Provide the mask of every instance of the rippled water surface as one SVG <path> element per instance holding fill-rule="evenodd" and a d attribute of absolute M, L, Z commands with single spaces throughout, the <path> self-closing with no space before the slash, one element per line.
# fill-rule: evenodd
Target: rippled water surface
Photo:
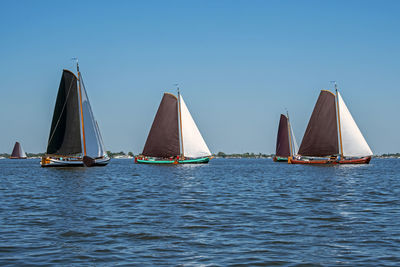
<path fill-rule="evenodd" d="M 54 265 L 75 266 L 90 265 L 94 266 L 135 265 L 211 265 L 215 266 L 240 265 L 275 265 L 294 266 L 304 264 L 339 266 L 367 265 L 400 266 L 400 159 L 373 159 L 370 165 L 324 167 L 292 165 L 274 163 L 269 159 L 214 159 L 207 165 L 155 166 L 135 165 L 132 160 L 112 160 L 107 167 L 64 169 L 40 168 L 38 160 L 0 160 L 0 265 Z"/>

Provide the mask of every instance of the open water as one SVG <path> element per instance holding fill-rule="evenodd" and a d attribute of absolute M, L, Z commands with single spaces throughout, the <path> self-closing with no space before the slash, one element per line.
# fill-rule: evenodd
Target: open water
<path fill-rule="evenodd" d="M 269 159 L 214 159 L 207 165 L 153 166 L 133 164 L 133 160 L 112 160 L 107 167 L 65 169 L 40 168 L 38 160 L 0 160 L 0 266 L 44 266 L 48 265 L 65 266 L 152 266 L 175 265 L 195 266 L 199 265 L 226 266 L 235 265 L 296 266 L 300 265 L 333 266 L 400 266 L 400 159 L 373 159 L 370 165 L 346 166 L 305 166 L 274 163 Z"/>

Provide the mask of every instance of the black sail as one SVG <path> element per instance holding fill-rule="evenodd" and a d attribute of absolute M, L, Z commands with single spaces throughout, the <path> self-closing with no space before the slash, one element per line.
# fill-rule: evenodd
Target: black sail
<path fill-rule="evenodd" d="M 315 106 L 308 125 L 301 144 L 298 154 L 306 156 L 325 156 L 334 155 L 339 153 L 338 142 L 338 135 L 336 111 L 335 96 L 334 94 L 326 90 L 322 90 Z"/>
<path fill-rule="evenodd" d="M 52 121 L 47 150 L 46 154 L 55 155 L 74 155 L 81 154 L 82 150 L 80 128 L 79 100 L 77 84 L 77 77 L 71 72 L 67 70 L 63 70 L 62 78 L 60 83 L 56 102 Z"/>
<path fill-rule="evenodd" d="M 291 156 L 290 155 L 290 146 L 288 130 L 288 123 L 287 118 L 285 115 L 281 114 L 277 137 L 276 150 L 276 156 L 287 157 Z"/>
<path fill-rule="evenodd" d="M 159 157 L 169 157 L 176 156 L 180 154 L 179 132 L 178 117 L 178 102 L 177 97 L 169 93 L 165 93 L 163 97 L 157 112 L 151 128 L 142 154 L 146 156 Z"/>

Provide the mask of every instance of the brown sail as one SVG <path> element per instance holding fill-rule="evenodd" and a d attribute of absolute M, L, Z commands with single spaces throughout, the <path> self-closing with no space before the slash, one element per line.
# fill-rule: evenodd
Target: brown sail
<path fill-rule="evenodd" d="M 19 142 L 16 142 L 13 149 L 12 154 L 11 153 L 10 159 L 26 159 L 27 157 L 27 156 Z"/>
<path fill-rule="evenodd" d="M 176 156 L 180 154 L 179 130 L 178 119 L 178 102 L 177 97 L 169 93 L 165 93 L 162 99 L 154 120 L 151 128 L 142 154 L 146 156 L 157 157 L 162 157 L 164 158 Z"/>
<path fill-rule="evenodd" d="M 319 157 L 339 154 L 338 143 L 338 135 L 336 111 L 335 95 L 329 91 L 322 90 L 315 106 L 302 141 L 298 154 L 305 156 L 314 156 Z"/>
<path fill-rule="evenodd" d="M 289 157 L 290 155 L 290 148 L 288 130 L 288 124 L 287 117 L 281 113 L 280 120 L 277 136 L 276 151 L 276 156 L 285 157 Z"/>

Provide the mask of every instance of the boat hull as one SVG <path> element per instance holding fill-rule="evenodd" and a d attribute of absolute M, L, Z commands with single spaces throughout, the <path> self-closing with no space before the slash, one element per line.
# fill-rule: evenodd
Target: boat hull
<path fill-rule="evenodd" d="M 274 156 L 273 159 L 274 162 L 288 162 L 288 157 L 284 157 Z"/>
<path fill-rule="evenodd" d="M 369 156 L 370 157 L 366 157 L 354 159 L 344 159 L 338 160 L 332 159 L 314 160 L 296 159 L 290 158 L 289 161 L 290 164 L 301 164 L 310 165 L 308 164 L 317 165 L 315 164 L 323 165 L 327 165 L 346 164 L 369 164 L 371 157 Z"/>
<path fill-rule="evenodd" d="M 207 164 L 211 158 L 207 157 L 195 159 L 175 160 L 161 160 L 145 159 L 141 159 L 137 157 L 135 157 L 135 163 L 142 164 L 186 164 Z"/>
<path fill-rule="evenodd" d="M 82 159 L 71 160 L 67 160 L 54 158 L 46 157 L 48 158 L 42 158 L 41 163 L 40 161 L 41 167 L 86 167 Z M 94 162 L 92 166 L 105 166 L 109 163 L 110 159 L 110 158 L 107 157 L 105 158 L 94 159 Z"/>

